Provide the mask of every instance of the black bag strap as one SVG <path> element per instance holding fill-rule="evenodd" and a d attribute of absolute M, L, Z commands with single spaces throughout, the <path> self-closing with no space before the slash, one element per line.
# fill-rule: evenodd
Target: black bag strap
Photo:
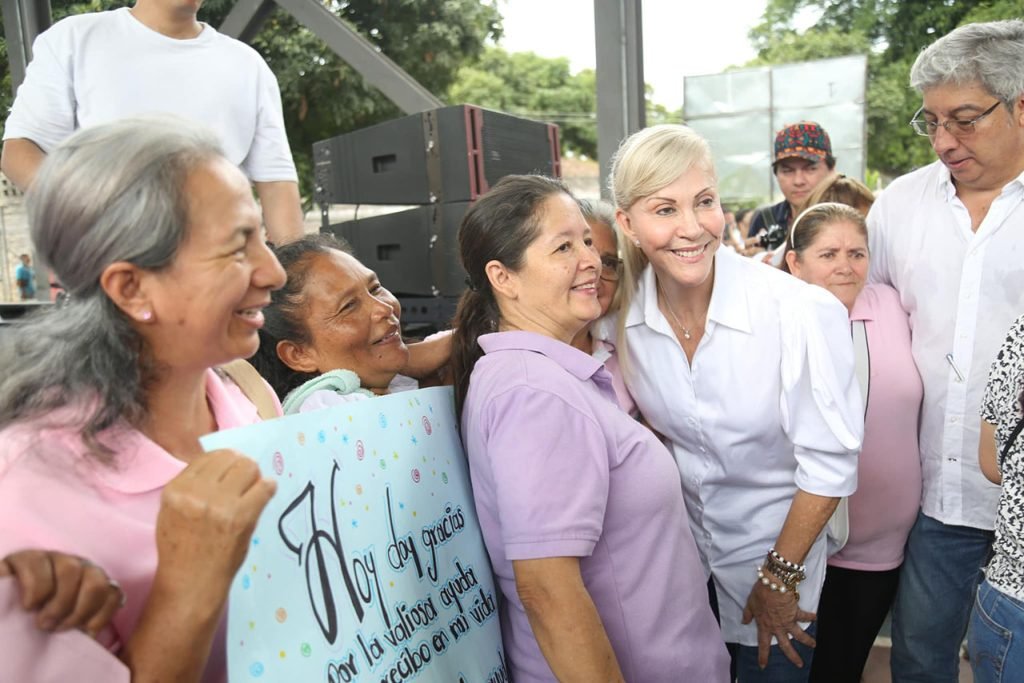
<path fill-rule="evenodd" d="M 1024 428 L 1024 416 L 1018 422 L 1006 442 L 1000 455 L 999 461 L 1003 462 L 1018 437 Z"/>

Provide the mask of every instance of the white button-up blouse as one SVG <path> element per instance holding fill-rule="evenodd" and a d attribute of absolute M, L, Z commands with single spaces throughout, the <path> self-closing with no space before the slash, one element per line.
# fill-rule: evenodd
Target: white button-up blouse
<path fill-rule="evenodd" d="M 642 273 L 637 294 L 626 314 L 626 383 L 647 422 L 665 437 L 679 467 L 691 526 L 706 569 L 715 580 L 725 641 L 756 646 L 756 624 L 741 625 L 742 610 L 756 578 L 755 571 L 780 532 L 797 489 L 827 497 L 846 497 L 856 489 L 857 458 L 863 433 L 863 409 L 855 377 L 851 334 L 846 308 L 827 290 L 802 283 L 795 277 L 721 249 L 715 254 L 714 285 L 704 334 L 690 364 L 658 305 L 654 272 L 650 266 Z M 802 609 L 816 611 L 826 564 L 824 534 L 820 536 L 806 558 L 807 578 L 799 590 Z"/>

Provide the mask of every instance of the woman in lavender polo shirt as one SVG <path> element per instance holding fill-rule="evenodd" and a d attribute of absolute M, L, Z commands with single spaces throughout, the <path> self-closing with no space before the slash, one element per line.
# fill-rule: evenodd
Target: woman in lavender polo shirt
<path fill-rule="evenodd" d="M 470 208 L 459 232 L 460 254 L 470 282 L 456 316 L 453 358 L 457 404 L 483 536 L 504 597 L 500 615 L 509 665 L 516 683 L 559 680 L 660 682 L 695 681 L 714 683 L 728 680 L 728 657 L 707 600 L 704 575 L 689 527 L 675 462 L 654 435 L 617 408 L 611 378 L 599 361 L 569 345 L 575 334 L 601 312 L 596 293 L 600 264 L 588 227 L 568 190 L 558 181 L 536 176 L 507 176 Z"/>

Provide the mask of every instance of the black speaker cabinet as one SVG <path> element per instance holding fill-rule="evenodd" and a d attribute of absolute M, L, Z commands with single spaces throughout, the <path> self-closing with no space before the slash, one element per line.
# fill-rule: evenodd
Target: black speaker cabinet
<path fill-rule="evenodd" d="M 314 143 L 315 197 L 318 204 L 428 204 L 439 202 L 472 201 L 505 175 L 536 172 L 560 178 L 560 152 L 557 126 L 467 105 L 458 105 L 404 117 Z"/>
<path fill-rule="evenodd" d="M 463 217 L 469 206 L 470 202 L 446 202 L 330 225 L 330 231 L 350 244 L 356 257 L 366 266 L 376 272 L 384 286 L 397 295 L 432 296 L 458 296 L 465 287 L 465 273 L 459 264 L 457 234 Z"/>

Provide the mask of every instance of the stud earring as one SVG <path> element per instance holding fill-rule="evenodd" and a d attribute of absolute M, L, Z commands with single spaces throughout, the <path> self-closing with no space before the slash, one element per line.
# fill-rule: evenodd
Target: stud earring
<path fill-rule="evenodd" d="M 151 311 L 146 310 L 141 313 L 140 317 L 144 322 L 148 322 L 152 319 L 153 315 Z"/>
<path fill-rule="evenodd" d="M 634 242 L 634 246 L 639 247 L 640 247 L 640 240 L 638 239 L 634 239 L 633 244 Z"/>

